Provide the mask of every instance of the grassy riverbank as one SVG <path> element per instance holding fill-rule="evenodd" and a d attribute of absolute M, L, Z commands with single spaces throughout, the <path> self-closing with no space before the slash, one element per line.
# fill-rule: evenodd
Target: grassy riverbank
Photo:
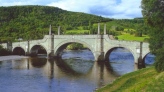
<path fill-rule="evenodd" d="M 143 69 L 127 74 L 124 75 L 114 81 L 113 84 L 106 85 L 106 86 L 102 88 L 97 90 L 97 92 L 164 92 L 164 72 L 160 73 L 157 73 L 154 68 L 155 67 L 152 67 Z"/>
<path fill-rule="evenodd" d="M 118 38 L 118 40 L 122 40 L 131 41 L 141 41 L 139 42 L 147 41 L 144 39 L 149 39 L 149 36 L 145 35 L 144 35 L 141 37 L 137 37 L 133 35 L 128 34 L 125 34 L 117 36 Z"/>

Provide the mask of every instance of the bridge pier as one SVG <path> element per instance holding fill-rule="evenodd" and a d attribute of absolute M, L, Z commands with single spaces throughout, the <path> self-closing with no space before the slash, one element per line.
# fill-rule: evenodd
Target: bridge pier
<path fill-rule="evenodd" d="M 30 44 L 29 40 L 27 41 L 26 50 L 27 50 L 25 54 L 26 56 L 30 55 Z"/>
<path fill-rule="evenodd" d="M 104 56 L 104 52 L 96 52 L 94 53 L 95 61 L 104 61 L 105 60 Z"/>
<path fill-rule="evenodd" d="M 142 47 L 143 43 L 141 41 L 140 44 L 140 53 L 138 59 L 138 67 L 139 69 L 144 68 L 145 68 L 145 63 L 143 59 L 142 58 Z"/>

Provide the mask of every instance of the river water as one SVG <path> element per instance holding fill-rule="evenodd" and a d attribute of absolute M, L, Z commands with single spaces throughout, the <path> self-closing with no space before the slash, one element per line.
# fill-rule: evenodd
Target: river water
<path fill-rule="evenodd" d="M 134 59 L 131 53 L 126 51 L 117 51 L 117 50 L 112 52 L 109 57 L 110 61 L 105 62 L 107 63 L 102 62 L 98 62 L 94 61 L 94 58 L 92 54 L 89 50 L 85 50 L 73 51 L 69 50 L 71 51 L 64 51 L 62 57 L 62 59 L 51 60 L 47 60 L 45 56 L 40 56 L 33 58 L 30 57 L 28 58 L 15 59 L 11 60 L 0 61 L 0 92 L 92 92 L 97 88 L 99 88 L 107 84 L 112 83 L 115 79 L 124 74 L 137 70 L 137 67 L 134 62 Z M 148 55 L 145 62 L 149 65 L 151 65 L 154 61 L 154 56 L 152 55 Z"/>

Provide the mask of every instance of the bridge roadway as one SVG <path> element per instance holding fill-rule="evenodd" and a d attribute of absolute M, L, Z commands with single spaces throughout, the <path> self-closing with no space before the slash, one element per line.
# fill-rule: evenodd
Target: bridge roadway
<path fill-rule="evenodd" d="M 14 53 L 20 49 L 25 53 L 23 54 L 37 54 L 39 49 L 42 47 L 43 48 L 46 50 L 48 57 L 59 56 L 62 54 L 62 50 L 68 45 L 72 43 L 79 43 L 84 45 L 90 49 L 93 54 L 96 61 L 101 60 L 108 59 L 110 52 L 115 48 L 121 47 L 125 48 L 131 52 L 134 58 L 136 64 L 137 62 L 138 64 L 138 59 L 141 54 L 142 58 L 144 58 L 149 52 L 149 44 L 147 43 L 142 43 L 134 41 L 125 41 L 113 40 L 109 38 L 109 35 L 102 35 L 96 34 L 98 35 L 45 35 L 43 39 L 38 40 L 34 40 L 18 42 L 14 42 L 11 44 L 2 44 L 3 46 L 4 47 L 9 49 Z M 140 53 L 141 52 L 143 53 Z"/>

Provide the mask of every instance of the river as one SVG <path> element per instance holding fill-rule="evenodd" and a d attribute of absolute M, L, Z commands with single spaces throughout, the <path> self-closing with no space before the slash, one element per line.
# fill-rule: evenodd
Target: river
<path fill-rule="evenodd" d="M 25 58 L 18 58 L 10 60 L 6 60 L 0 61 L 0 92 L 92 92 L 97 88 L 99 88 L 107 84 L 112 83 L 115 79 L 124 74 L 137 70 L 137 67 L 135 63 L 134 64 L 134 59 L 131 53 L 126 51 L 117 51 L 117 50 L 112 52 L 109 57 L 110 61 L 105 62 L 107 63 L 102 62 L 98 62 L 94 61 L 94 57 L 91 52 L 92 51 L 87 50 L 83 50 L 75 51 L 68 50 L 63 52 L 62 59 L 50 60 L 46 59 L 46 55 L 41 55 L 37 57 L 33 58 L 29 57 Z M 152 55 L 148 55 L 145 62 L 150 66 L 153 62 L 154 56 Z"/>

